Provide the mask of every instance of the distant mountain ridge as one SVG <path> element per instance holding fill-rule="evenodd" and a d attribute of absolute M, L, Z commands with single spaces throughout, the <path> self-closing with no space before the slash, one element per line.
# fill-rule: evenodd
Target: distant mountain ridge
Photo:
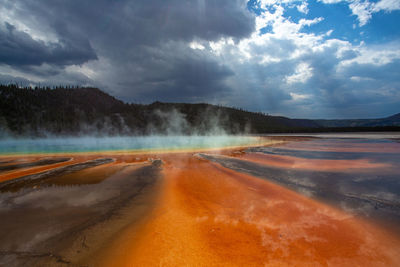
<path fill-rule="evenodd" d="M 323 127 L 373 127 L 396 126 L 400 126 L 400 113 L 384 118 L 374 119 L 353 119 L 331 120 L 314 120 L 316 123 Z"/>
<path fill-rule="evenodd" d="M 280 116 L 271 116 L 266 114 L 246 111 L 241 109 L 201 103 L 197 104 L 155 102 L 149 105 L 125 103 L 96 88 L 19 88 L 15 85 L 0 85 L 0 136 L 36 136 L 59 135 L 135 135 L 158 134 L 215 134 L 226 133 L 230 134 L 243 133 L 265 133 L 304 132 L 368 130 L 372 127 L 378 127 L 377 130 L 400 130 L 400 113 L 387 118 L 368 120 L 322 120 L 292 119 Z"/>

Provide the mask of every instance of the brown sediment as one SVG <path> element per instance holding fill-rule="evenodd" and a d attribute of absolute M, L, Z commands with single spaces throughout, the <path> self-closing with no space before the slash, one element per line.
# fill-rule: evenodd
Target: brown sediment
<path fill-rule="evenodd" d="M 157 195 L 157 186 L 159 179 L 159 161 L 155 160 L 151 163 L 143 164 L 129 164 L 123 163 L 112 165 L 95 166 L 88 169 L 75 172 L 74 177 L 69 173 L 55 176 L 42 187 L 32 189 L 28 184 L 25 190 L 4 195 L 0 207 L 0 235 L 2 239 L 0 243 L 0 264 L 19 266 L 56 266 L 66 264 L 74 266 L 87 261 L 91 254 L 105 246 L 112 237 L 127 225 L 139 221 L 151 208 L 152 199 Z"/>
<path fill-rule="evenodd" d="M 152 212 L 156 207 L 162 194 L 164 179 L 158 179 L 157 181 L 153 181 L 150 186 L 143 187 L 139 195 L 132 199 L 122 208 L 118 212 L 118 216 L 114 217 L 112 221 L 107 222 L 107 225 L 99 224 L 82 234 L 82 236 L 88 237 L 91 248 L 86 254 L 77 256 L 79 257 L 74 260 L 80 266 L 100 266 L 104 264 L 104 255 L 109 255 L 109 251 L 113 251 L 119 253 L 130 252 L 126 250 L 126 247 L 130 247 L 138 241 L 135 239 L 141 235 L 139 234 L 143 227 L 152 215 Z M 79 248 L 80 246 L 79 242 L 75 242 L 74 246 Z M 74 248 L 66 250 L 72 252 L 74 255 Z M 122 240 L 118 237 L 126 237 L 127 239 Z M 118 258 L 122 255 L 113 255 Z M 126 232 L 129 232 L 129 236 L 126 236 Z"/>
<path fill-rule="evenodd" d="M 158 175 L 152 172 L 158 168 L 157 163 L 148 164 L 146 169 L 139 165 L 131 165 L 127 168 L 136 169 L 137 171 L 133 177 L 127 177 L 124 179 L 137 179 L 134 183 L 130 182 L 130 185 L 124 190 L 131 193 L 124 193 L 125 195 L 119 197 L 120 201 L 115 204 L 105 220 L 103 218 L 87 229 L 79 234 L 79 238 L 76 239 L 71 246 L 65 248 L 61 253 L 66 258 L 71 259 L 70 261 L 78 266 L 98 266 L 98 255 L 101 255 L 108 250 L 116 236 L 119 236 L 127 228 L 133 229 L 145 221 L 154 207 L 156 201 L 159 196 L 159 192 L 162 182 Z"/>
<path fill-rule="evenodd" d="M 70 173 L 47 180 L 43 182 L 43 185 L 67 186 L 70 185 L 80 185 L 97 184 L 101 182 L 110 177 L 119 171 L 120 171 L 123 165 L 117 164 L 113 164 L 107 163 L 108 166 L 104 166 L 96 167 L 85 169 L 80 172 L 80 175 L 76 175 L 75 173 Z"/>
<path fill-rule="evenodd" d="M 19 160 L 13 159 L 2 158 L 0 161 L 0 166 L 5 166 L 13 164 Z M 23 162 L 25 161 L 24 159 L 20 159 L 19 162 Z"/>
<path fill-rule="evenodd" d="M 35 187 L 39 186 L 48 184 L 48 180 L 52 180 L 50 182 L 61 175 L 68 173 L 74 172 L 93 167 L 113 162 L 114 160 L 111 158 L 101 158 L 74 164 L 72 164 L 56 168 L 51 169 L 43 172 L 40 172 L 20 177 L 0 183 L 0 191 L 4 192 L 11 191 L 17 191 L 22 188 L 31 187 L 37 188 Z"/>
<path fill-rule="evenodd" d="M 333 160 L 323 159 L 311 159 L 280 155 L 271 155 L 259 153 L 247 153 L 245 154 L 231 155 L 244 160 L 267 165 L 273 167 L 295 169 L 309 170 L 316 171 L 334 171 L 349 172 L 353 171 L 362 172 L 367 172 L 371 169 L 380 168 L 388 168 L 392 167 L 390 164 L 373 162 L 371 160 L 367 159 L 342 160 L 338 159 Z"/>
<path fill-rule="evenodd" d="M 144 163 L 148 161 L 149 158 L 158 158 L 157 153 L 147 154 L 134 154 L 118 152 L 108 153 L 100 152 L 102 153 L 91 153 L 85 154 L 81 153 L 77 154 L 66 153 L 62 154 L 57 154 L 56 157 L 70 157 L 71 159 L 70 161 L 53 164 L 47 166 L 33 167 L 21 170 L 15 170 L 4 173 L 0 175 L 0 182 L 10 180 L 29 175 L 31 175 L 48 171 L 61 167 L 78 164 L 98 158 L 103 157 L 111 157 L 116 160 L 110 165 L 123 163 L 130 164 Z M 5 159 L 15 161 L 33 162 L 47 158 L 49 158 L 53 155 L 49 154 L 33 154 L 35 155 L 23 156 L 14 156 L 10 158 Z"/>
<path fill-rule="evenodd" d="M 72 159 L 68 161 L 53 164 L 45 166 L 35 167 L 31 167 L 26 169 L 13 171 L 4 173 L 5 174 L 0 175 L 0 182 L 1 182 L 13 179 L 20 177 L 37 173 L 42 172 L 56 168 L 66 166 L 72 164 L 79 163 L 83 162 L 87 160 L 87 158 L 80 158 L 78 159 Z"/>
<path fill-rule="evenodd" d="M 377 227 L 334 208 L 302 196 L 275 184 L 227 169 L 205 160 L 194 157 L 190 154 L 161 157 L 165 163 L 163 172 L 165 179 L 161 196 L 153 213 L 146 223 L 142 225 L 139 232 L 137 227 L 128 228 L 115 239 L 107 250 L 98 257 L 97 263 L 106 266 L 293 266 L 308 265 L 365 266 L 378 265 L 395 266 L 400 264 L 400 241 Z"/>
<path fill-rule="evenodd" d="M 39 166 L 48 165 L 64 162 L 65 162 L 71 159 L 72 158 L 45 158 L 39 160 L 28 162 L 18 163 L 3 165 L 0 166 L 0 172 L 4 172 L 9 171 L 26 168 Z"/>

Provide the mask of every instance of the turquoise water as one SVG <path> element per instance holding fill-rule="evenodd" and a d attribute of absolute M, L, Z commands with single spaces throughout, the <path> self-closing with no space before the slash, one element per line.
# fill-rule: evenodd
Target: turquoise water
<path fill-rule="evenodd" d="M 51 153 L 80 152 L 118 151 L 131 150 L 163 150 L 168 149 L 175 150 L 189 148 L 220 148 L 234 146 L 238 146 L 254 144 L 258 142 L 260 138 L 248 136 L 148 136 L 144 137 L 85 137 L 63 138 L 26 139 L 16 139 L 0 140 L 0 154 Z"/>

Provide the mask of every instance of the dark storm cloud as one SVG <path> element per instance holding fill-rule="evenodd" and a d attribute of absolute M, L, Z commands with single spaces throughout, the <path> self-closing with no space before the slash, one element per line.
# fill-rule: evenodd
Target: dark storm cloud
<path fill-rule="evenodd" d="M 254 16 L 247 10 L 245 0 L 201 0 L 187 1 L 175 0 L 91 1 L 87 0 L 77 1 L 45 0 L 41 1 L 23 0 L 15 2 L 2 0 L 18 18 L 40 31 L 46 30 L 53 33 L 60 40 L 56 43 L 46 43 L 35 40 L 26 33 L 14 29 L 3 31 L 2 38 L 13 44 L 11 52 L 2 52 L 1 63 L 21 68 L 25 65 L 39 65 L 43 63 L 51 64 L 72 65 L 81 64 L 98 57 L 98 63 L 94 68 L 97 73 L 103 89 L 125 100 L 147 101 L 164 100 L 194 101 L 205 97 L 224 93 L 230 90 L 222 83 L 233 72 L 206 54 L 200 55 L 187 46 L 193 40 L 217 40 L 222 37 L 230 37 L 236 40 L 248 36 L 253 32 L 255 25 Z M 36 68 L 23 67 L 23 72 L 41 77 L 52 76 L 47 66 Z M 54 78 L 59 76 L 60 69 L 54 69 Z"/>
<path fill-rule="evenodd" d="M 216 39 L 222 36 L 230 36 L 240 38 L 248 35 L 254 30 L 254 18 L 245 8 L 245 2 L 240 0 L 196 0 L 192 1 L 170 0 L 142 0 L 130 1 L 126 0 L 116 1 L 108 1 L 100 0 L 95 2 L 87 0 L 83 1 L 60 1 L 49 0 L 45 1 L 24 1 L 25 5 L 29 8 L 28 12 L 34 12 L 46 15 L 48 20 L 59 30 L 61 25 L 66 21 L 86 30 L 86 34 L 91 35 L 103 34 L 97 37 L 113 41 L 119 41 L 123 44 L 129 40 L 129 44 L 153 44 L 161 40 L 170 39 L 176 40 L 181 39 L 188 40 L 197 37 L 209 40 Z M 116 39 L 110 37 L 118 37 Z"/>
<path fill-rule="evenodd" d="M 46 44 L 45 42 L 35 40 L 27 33 L 16 30 L 12 24 L 5 22 L 4 27 L 0 27 L 0 64 L 5 64 L 13 66 L 40 65 L 44 63 L 59 65 L 64 65 L 81 64 L 93 59 L 98 59 L 92 48 L 87 40 L 82 40 L 78 42 L 72 42 L 66 39 L 61 39 L 59 43 L 54 42 Z"/>
<path fill-rule="evenodd" d="M 377 110 L 383 115 L 397 112 L 400 96 L 398 92 L 400 63 L 397 59 L 398 42 L 370 48 L 365 44 L 358 45 L 330 37 L 328 33 L 322 35 L 300 32 L 303 26 L 314 21 L 290 22 L 276 12 L 268 16 L 258 15 L 257 27 L 263 24 L 263 20 L 273 19 L 267 22 L 277 28 L 262 36 L 255 35 L 255 14 L 248 11 L 245 0 L 120 0 L 116 1 L 96 0 L 40 0 L 0 0 L 0 73 L 2 80 L 16 80 L 26 83 L 88 85 L 97 87 L 124 101 L 146 103 L 155 101 L 194 102 L 209 102 L 241 107 L 252 110 L 295 117 L 317 117 L 334 118 L 379 116 L 371 113 Z M 387 57 L 372 63 L 368 57 L 381 58 L 380 50 L 393 50 L 393 60 Z"/>
<path fill-rule="evenodd" d="M 7 75 L 0 74 L 0 83 L 3 84 L 10 84 L 10 83 L 14 84 L 16 83 L 24 86 L 26 85 L 30 85 L 31 83 L 31 81 L 25 78 L 16 76 L 18 77 Z"/>
<path fill-rule="evenodd" d="M 220 97 L 229 93 L 231 89 L 224 84 L 224 81 L 233 74 L 229 67 L 215 60 L 208 52 L 198 51 L 193 51 L 187 44 L 175 42 L 169 45 L 164 45 L 155 49 L 148 50 L 148 49 L 139 50 L 143 59 L 125 63 L 119 65 L 115 71 L 107 73 L 107 79 L 112 80 L 118 77 L 120 78 L 116 84 L 112 89 L 114 95 L 117 95 L 127 100 L 136 102 L 169 101 L 204 102 L 216 97 Z"/>
<path fill-rule="evenodd" d="M 241 38 L 249 35 L 254 29 L 254 17 L 245 7 L 245 2 L 240 0 L 195 0 L 191 1 L 171 0 L 141 0 L 131 1 L 127 0 L 115 1 L 98 0 L 94 2 L 89 0 L 79 1 L 46 0 L 40 1 L 22 0 L 13 4 L 7 1 L 8 5 L 20 16 L 36 22 L 40 25 L 45 25 L 52 29 L 59 37 L 67 36 L 71 39 L 75 36 L 87 36 L 94 45 L 103 52 L 108 52 L 110 56 L 121 55 L 121 49 L 131 49 L 137 46 L 155 46 L 162 42 L 170 40 L 182 40 L 189 41 L 195 38 L 210 40 L 215 40 L 223 36 L 227 36 L 235 38 Z"/>
<path fill-rule="evenodd" d="M 172 102 L 177 101 L 201 102 L 208 100 L 212 97 L 220 97 L 230 92 L 230 88 L 223 84 L 224 79 L 234 74 L 227 67 L 212 61 L 191 59 L 178 62 L 175 63 L 170 71 L 164 73 L 165 79 L 158 80 L 152 79 L 143 82 L 142 84 L 150 84 L 150 85 L 147 91 L 143 91 L 138 95 L 141 99 L 149 101 L 153 99 Z M 150 86 L 155 83 L 158 85 L 156 86 Z"/>

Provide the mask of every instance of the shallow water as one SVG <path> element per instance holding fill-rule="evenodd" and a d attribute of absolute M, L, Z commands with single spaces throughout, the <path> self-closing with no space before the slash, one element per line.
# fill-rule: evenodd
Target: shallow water
<path fill-rule="evenodd" d="M 158 164 L 118 165 L 110 165 L 110 159 L 101 159 L 68 166 L 55 171 L 30 175 L 0 183 L 0 250 L 0 265 L 9 266 L 31 265 L 43 266 L 63 264 L 70 264 L 86 256 L 89 250 L 89 244 L 93 250 L 99 239 L 104 240 L 111 234 L 115 234 L 120 229 L 143 215 L 143 210 L 134 207 L 139 204 L 133 204 L 130 214 L 125 214 L 125 219 L 116 220 L 113 216 L 124 207 L 130 205 L 140 198 L 145 190 L 153 188 L 160 176 Z M 95 227 L 103 224 L 107 225 L 105 234 L 93 233 Z M 89 235 L 94 235 L 91 240 L 87 240 Z"/>
<path fill-rule="evenodd" d="M 265 134 L 265 136 L 279 136 L 283 137 L 287 136 L 292 137 L 306 137 L 331 138 L 344 138 L 351 139 L 355 138 L 362 139 L 400 139 L 400 133 L 398 132 L 354 132 L 342 133 L 338 133 L 332 132 L 334 133 L 304 133 L 282 134 Z"/>
<path fill-rule="evenodd" d="M 18 139 L 0 140 L 0 154 L 12 154 L 49 153 L 90 152 L 113 151 L 151 150 L 172 150 L 194 148 L 220 148 L 256 144 L 260 142 L 259 137 L 243 136 L 165 136 L 121 137 L 81 137 L 59 138 L 31 139 Z"/>
<path fill-rule="evenodd" d="M 0 156 L 0 164 L 5 170 L 0 175 L 0 265 L 15 266 L 62 266 L 66 265 L 101 266 L 222 266 L 252 266 L 313 265 L 348 266 L 373 265 L 396 266 L 400 265 L 400 143 L 390 139 L 286 138 L 283 144 L 278 138 L 273 146 L 253 146 L 267 141 L 252 137 L 216 137 L 209 140 L 205 137 L 168 137 L 156 139 L 150 138 L 75 139 L 25 140 L 1 144 L 2 152 L 8 155 Z M 218 148 L 223 149 L 206 151 L 201 148 Z M 165 148 L 172 148 L 173 153 L 166 152 Z M 165 150 L 158 155 L 157 149 Z"/>
<path fill-rule="evenodd" d="M 217 157 L 210 155 L 203 156 L 221 164 L 226 167 L 240 172 L 244 172 L 285 186 L 302 194 L 334 205 L 346 211 L 386 223 L 400 234 L 400 144 L 391 140 L 361 139 L 316 139 L 307 141 L 288 143 L 284 145 L 273 147 L 262 147 L 248 148 L 245 155 L 233 157 Z"/>

